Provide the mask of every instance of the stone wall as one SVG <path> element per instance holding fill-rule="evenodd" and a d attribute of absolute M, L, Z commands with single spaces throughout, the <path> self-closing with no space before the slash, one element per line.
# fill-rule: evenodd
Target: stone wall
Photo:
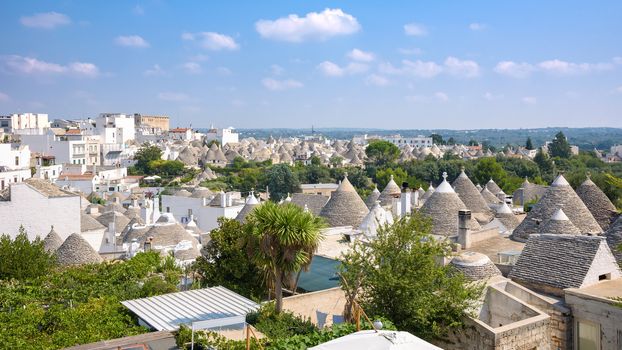
<path fill-rule="evenodd" d="M 601 331 L 601 350 L 617 350 L 622 349 L 622 340 L 619 335 L 622 334 L 622 308 L 616 305 L 610 300 L 596 297 L 592 297 L 571 291 L 567 291 L 566 296 L 566 303 L 572 310 L 573 316 L 575 320 L 579 320 L 589 321 L 600 325 Z"/>

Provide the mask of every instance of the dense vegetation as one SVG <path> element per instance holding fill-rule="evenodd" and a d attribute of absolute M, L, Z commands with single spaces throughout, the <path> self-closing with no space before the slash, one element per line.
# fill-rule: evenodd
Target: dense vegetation
<path fill-rule="evenodd" d="M 593 152 L 582 152 L 578 155 L 563 157 L 551 157 L 539 150 L 533 160 L 510 157 L 500 155 L 472 160 L 464 160 L 448 154 L 439 160 L 431 156 L 423 160 L 412 160 L 400 163 L 394 159 L 392 148 L 387 147 L 388 156 L 376 155 L 366 165 L 365 169 L 353 167 L 331 167 L 320 164 L 319 159 L 313 159 L 311 165 L 296 164 L 291 166 L 281 164 L 272 166 L 269 162 L 258 163 L 237 158 L 232 167 L 213 169 L 221 175 L 218 179 L 204 182 L 203 185 L 213 189 L 239 190 L 245 194 L 254 189 L 264 189 L 268 186 L 273 200 L 278 201 L 302 183 L 335 183 L 342 179 L 345 173 L 363 198 L 371 192 L 375 182 L 381 191 L 392 176 L 398 185 L 407 182 L 412 189 L 422 186 L 426 190 L 430 182 L 435 186 L 440 184 L 442 172 L 448 172 L 448 181 L 452 181 L 460 174 L 460 168 L 464 166 L 466 172 L 474 183 L 483 185 L 492 178 L 507 194 L 512 194 L 527 177 L 532 182 L 547 185 L 551 183 L 557 174 L 563 172 L 575 189 L 586 178 L 586 174 L 590 171 L 592 179 L 607 195 L 618 208 L 622 208 L 622 187 L 616 186 L 614 179 L 622 179 L 622 164 L 602 162 Z"/>
<path fill-rule="evenodd" d="M 416 212 L 412 216 L 399 220 L 390 227 L 380 228 L 377 238 L 368 243 L 355 242 L 352 250 L 345 255 L 341 267 L 342 285 L 348 301 L 345 315 L 348 320 L 352 314 L 353 300 L 357 300 L 368 313 L 386 316 L 401 330 L 405 330 L 425 339 L 440 339 L 450 330 L 461 326 L 466 311 L 479 296 L 483 286 L 476 284 L 468 284 L 462 273 L 455 273 L 451 265 L 441 266 L 438 262 L 439 257 L 450 255 L 451 249 L 448 242 L 433 239 L 430 234 L 432 220 Z"/>
<path fill-rule="evenodd" d="M 162 152 L 158 146 L 144 144 L 134 155 L 135 164 L 128 169 L 128 172 L 133 175 L 156 175 L 161 178 L 153 182 L 160 184 L 166 185 L 173 180 L 183 183 L 192 180 L 198 171 L 185 167 L 183 162 L 176 160 L 162 160 Z"/>
<path fill-rule="evenodd" d="M 320 330 L 308 320 L 296 316 L 289 312 L 276 313 L 274 303 L 266 303 L 256 312 L 249 314 L 246 321 L 266 337 L 258 340 L 251 338 L 251 349 L 281 350 L 304 349 L 347 335 L 356 331 L 356 326 L 352 323 L 345 323 L 333 325 Z M 246 350 L 245 341 L 235 341 L 227 339 L 215 332 L 200 331 L 195 333 L 195 349 L 213 349 Z M 176 336 L 177 345 L 181 348 L 190 349 L 191 331 L 188 327 L 182 327 Z M 395 330 L 393 323 L 383 317 L 374 317 L 373 320 L 382 320 L 384 330 Z M 361 322 L 361 330 L 372 329 L 372 325 L 366 322 Z"/>
<path fill-rule="evenodd" d="M 156 253 L 142 253 L 125 262 L 106 263 L 72 267 L 57 267 L 53 257 L 43 251 L 40 242 L 36 241 L 29 245 L 20 236 L 12 241 L 3 236 L 0 251 L 3 266 L 8 262 L 16 262 L 22 258 L 28 258 L 7 274 L 3 274 L 0 280 L 0 340 L 4 349 L 56 349 L 70 346 L 142 333 L 148 330 L 138 325 L 137 321 L 119 301 L 149 296 L 175 291 L 182 272 L 168 259 L 163 259 Z M 36 269 L 41 269 L 41 273 L 35 273 Z"/>

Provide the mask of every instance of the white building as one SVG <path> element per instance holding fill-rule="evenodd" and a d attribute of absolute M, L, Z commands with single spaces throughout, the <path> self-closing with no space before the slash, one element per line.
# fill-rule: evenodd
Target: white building
<path fill-rule="evenodd" d="M 175 129 L 170 129 L 168 132 L 168 138 L 172 140 L 192 141 L 194 137 L 193 134 L 193 130 L 190 128 L 173 128 Z"/>
<path fill-rule="evenodd" d="M 48 180 L 54 183 L 58 178 L 62 171 L 63 165 L 61 164 L 56 164 L 54 156 L 43 155 L 35 153 L 32 158 L 34 158 L 34 163 L 36 171 L 33 177 Z"/>
<path fill-rule="evenodd" d="M 115 113 L 102 113 L 95 119 L 95 134 L 100 135 L 100 142 L 103 144 L 124 144 L 131 140 L 135 140 L 135 123 L 134 116 L 125 114 Z"/>
<path fill-rule="evenodd" d="M 207 232 L 218 227 L 217 218 L 222 217 L 235 219 L 244 206 L 244 201 L 240 199 L 240 193 L 236 192 L 218 193 L 214 198 L 202 197 L 192 197 L 188 191 L 182 190 L 173 195 L 162 195 L 162 212 L 171 213 L 178 222 L 185 224 L 189 222 L 191 214 L 194 218 L 194 220 L 200 229 Z"/>
<path fill-rule="evenodd" d="M 207 142 L 214 140 L 220 143 L 221 147 L 229 143 L 239 143 L 239 134 L 234 131 L 235 129 L 232 127 L 221 129 L 217 129 L 212 126 L 205 135 Z"/>
<path fill-rule="evenodd" d="M 32 113 L 20 113 L 6 116 L 0 116 L 0 128 L 2 129 L 7 133 L 21 133 L 22 131 L 35 130 L 42 130 L 49 127 L 48 114 Z"/>
<path fill-rule="evenodd" d="M 82 197 L 78 195 L 61 189 L 45 180 L 31 178 L 21 183 L 11 184 L 10 189 L 10 198 L 0 199 L 0 232 L 7 234 L 13 239 L 18 233 L 20 226 L 23 226 L 31 240 L 39 236 L 43 238 L 49 233 L 52 225 L 57 233 L 64 239 L 73 233 L 81 232 L 80 219 Z"/>
<path fill-rule="evenodd" d="M 70 189 L 81 192 L 87 196 L 95 192 L 102 198 L 104 193 L 119 192 L 129 192 L 134 188 L 139 187 L 139 179 L 136 177 L 129 177 L 127 174 L 127 168 L 123 167 L 95 167 L 97 166 L 88 167 L 84 165 L 66 165 L 57 180 L 56 184 L 63 187 L 67 186 Z"/>
<path fill-rule="evenodd" d="M 2 143 L 0 146 L 0 190 L 1 190 L 9 186 L 9 184 L 21 182 L 31 177 L 30 160 L 31 155 L 28 145 L 24 145 L 7 143 Z"/>
<path fill-rule="evenodd" d="M 71 129 L 67 131 L 49 128 L 40 134 L 20 135 L 20 139 L 23 144 L 28 144 L 33 152 L 54 156 L 57 164 L 61 164 L 65 163 L 72 164 L 88 164 L 86 165 L 100 164 L 100 153 L 99 138 L 96 136 L 83 135 L 78 129 Z"/>
<path fill-rule="evenodd" d="M 382 136 L 381 139 L 392 143 L 399 147 L 402 147 L 408 145 L 412 147 L 433 147 L 433 142 L 431 137 L 426 137 L 421 135 L 414 137 L 402 137 L 401 135 L 397 134 L 395 135 Z"/>

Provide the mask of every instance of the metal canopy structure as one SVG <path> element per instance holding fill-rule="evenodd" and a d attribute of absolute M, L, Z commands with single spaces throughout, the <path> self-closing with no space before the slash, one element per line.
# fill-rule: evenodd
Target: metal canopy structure
<path fill-rule="evenodd" d="M 123 301 L 122 304 L 137 315 L 140 319 L 158 331 L 165 330 L 177 330 L 180 324 L 190 325 L 195 322 L 242 316 L 259 308 L 258 304 L 224 287 L 219 286 L 207 288 L 173 293 L 152 297 Z"/>

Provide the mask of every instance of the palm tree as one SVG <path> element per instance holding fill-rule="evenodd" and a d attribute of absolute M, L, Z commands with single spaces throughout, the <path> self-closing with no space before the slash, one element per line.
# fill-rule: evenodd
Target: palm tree
<path fill-rule="evenodd" d="M 323 237 L 320 229 L 324 227 L 323 220 L 291 203 L 281 205 L 271 202 L 266 202 L 253 210 L 247 218 L 247 250 L 255 264 L 263 271 L 268 285 L 274 288 L 276 303 L 276 312 L 280 313 L 282 309 L 282 294 L 283 282 L 293 274 L 309 266 L 314 253 Z"/>

